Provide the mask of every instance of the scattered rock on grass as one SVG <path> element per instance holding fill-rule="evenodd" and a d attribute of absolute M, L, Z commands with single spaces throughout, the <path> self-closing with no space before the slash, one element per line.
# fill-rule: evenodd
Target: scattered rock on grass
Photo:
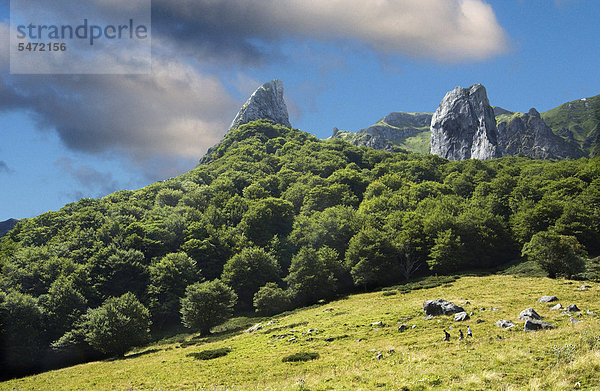
<path fill-rule="evenodd" d="M 504 319 L 497 321 L 495 325 L 498 327 L 505 329 L 509 329 L 515 326 L 515 325 L 512 321 Z"/>
<path fill-rule="evenodd" d="M 591 288 L 591 286 L 587 285 L 583 285 L 579 288 L 578 289 L 578 290 L 583 291 L 585 291 Z"/>
<path fill-rule="evenodd" d="M 533 319 L 529 320 L 529 319 L 525 321 L 524 327 L 524 331 L 535 331 L 545 329 L 553 329 L 556 327 L 546 322 L 539 320 Z"/>
<path fill-rule="evenodd" d="M 403 324 L 399 326 L 398 329 L 399 332 L 403 332 L 407 330 L 408 329 L 407 325 Z"/>
<path fill-rule="evenodd" d="M 580 312 L 580 309 L 575 304 L 571 304 L 565 308 L 565 312 Z"/>
<path fill-rule="evenodd" d="M 533 308 L 529 308 L 522 311 L 519 316 L 518 319 L 523 320 L 541 320 L 542 318 Z"/>
<path fill-rule="evenodd" d="M 556 301 L 559 299 L 555 296 L 542 296 L 539 300 L 538 298 L 538 302 L 543 303 L 547 303 Z"/>
<path fill-rule="evenodd" d="M 257 324 L 251 327 L 244 331 L 247 333 L 251 333 L 259 330 L 262 329 L 262 324 L 260 323 Z"/>
<path fill-rule="evenodd" d="M 563 308 L 561 304 L 559 303 L 557 304 L 551 308 L 549 309 L 552 310 L 559 310 Z"/>
<path fill-rule="evenodd" d="M 595 316 L 596 314 L 596 313 L 590 310 L 587 310 L 586 314 L 589 315 Z"/>
<path fill-rule="evenodd" d="M 440 299 L 430 300 L 425 301 L 423 305 L 423 309 L 426 315 L 430 315 L 434 316 L 441 315 L 449 315 L 461 312 L 465 312 L 463 308 L 451 302 Z"/>
<path fill-rule="evenodd" d="M 384 327 L 384 323 L 381 321 L 377 321 L 379 322 L 374 322 L 370 325 L 373 327 Z"/>
<path fill-rule="evenodd" d="M 470 317 L 467 313 L 463 311 L 463 312 L 456 313 L 454 316 L 454 321 L 465 321 L 469 319 L 470 319 Z"/>

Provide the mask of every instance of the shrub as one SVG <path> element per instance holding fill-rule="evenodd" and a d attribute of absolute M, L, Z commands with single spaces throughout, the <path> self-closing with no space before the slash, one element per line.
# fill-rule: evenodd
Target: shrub
<path fill-rule="evenodd" d="M 271 282 L 260 288 L 258 292 L 254 295 L 254 299 L 253 301 L 256 312 L 261 315 L 266 316 L 274 315 L 290 309 L 291 305 L 290 299 L 286 292 L 276 284 Z"/>
<path fill-rule="evenodd" d="M 571 277 L 576 274 L 582 272 L 585 268 L 585 259 L 586 253 L 575 237 L 571 236 L 559 235 L 554 232 L 537 232 L 523 248 L 522 255 L 536 262 L 547 272 L 549 277 L 552 278 L 559 276 Z"/>
<path fill-rule="evenodd" d="M 317 359 L 321 356 L 318 353 L 314 352 L 299 352 L 301 353 L 297 353 L 283 357 L 282 362 L 301 362 L 308 361 L 316 359 Z"/>
<path fill-rule="evenodd" d="M 192 357 L 198 360 L 209 360 L 225 356 L 229 353 L 231 352 L 231 348 L 221 348 L 219 349 L 210 350 L 206 350 L 199 352 L 195 353 L 191 353 L 186 356 L 191 357 Z"/>
<path fill-rule="evenodd" d="M 132 347 L 147 342 L 149 338 L 150 314 L 147 308 L 139 302 L 135 295 L 129 292 L 119 297 L 107 299 L 100 307 L 90 310 L 84 315 L 81 327 L 84 331 L 85 339 L 94 349 L 109 355 L 121 356 Z"/>
<path fill-rule="evenodd" d="M 197 283 L 191 285 L 187 287 L 185 297 L 181 299 L 181 306 L 182 322 L 186 327 L 199 330 L 201 335 L 206 335 L 210 334 L 210 329 L 226 320 L 232 315 L 234 306 L 237 300 L 237 296 L 233 290 L 218 279 L 209 282 Z"/>

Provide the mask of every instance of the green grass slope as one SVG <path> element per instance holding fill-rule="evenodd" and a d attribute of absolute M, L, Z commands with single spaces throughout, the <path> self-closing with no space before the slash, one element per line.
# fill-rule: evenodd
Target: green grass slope
<path fill-rule="evenodd" d="M 553 130 L 557 134 L 564 136 L 563 129 L 567 129 L 572 135 L 575 141 L 587 152 L 592 156 L 598 156 L 600 153 L 600 95 L 594 97 L 581 99 L 576 101 L 569 102 L 548 111 L 542 114 L 543 119 Z"/>
<path fill-rule="evenodd" d="M 395 290 L 354 295 L 340 300 L 267 319 L 235 318 L 208 339 L 193 335 L 182 335 L 131 353 L 123 359 L 90 363 L 16 380 L 0 383 L 0 390 L 308 390 L 436 389 L 443 390 L 592 389 L 596 388 L 600 366 L 600 320 L 597 315 L 588 315 L 587 310 L 600 313 L 598 287 L 583 291 L 577 289 L 582 282 L 500 275 L 480 277 L 466 276 L 446 285 L 403 293 Z M 474 313 L 470 320 L 460 323 L 444 316 L 426 320 L 422 310 L 423 301 L 437 298 L 449 300 Z M 553 331 L 522 332 L 523 322 L 516 319 L 521 311 L 532 306 L 547 321 L 557 326 Z M 572 316 L 550 310 L 551 305 L 536 302 L 543 295 L 556 295 L 562 305 L 576 304 L 584 312 Z M 517 325 L 511 330 L 503 330 L 494 325 L 500 319 L 510 319 Z M 458 329 L 465 331 L 468 324 L 473 330 L 474 338 L 458 341 Z M 251 334 L 239 329 L 260 321 L 263 327 Z M 283 362 L 284 358 L 298 353 L 314 353 L 296 355 L 309 361 Z M 452 334 L 451 342 L 442 342 L 444 328 Z M 400 333 L 398 327 L 404 323 L 408 329 Z M 382 321 L 382 326 L 372 325 Z"/>

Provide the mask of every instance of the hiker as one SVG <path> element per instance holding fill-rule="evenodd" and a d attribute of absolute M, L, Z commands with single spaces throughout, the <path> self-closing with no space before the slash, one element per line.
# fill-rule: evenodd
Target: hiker
<path fill-rule="evenodd" d="M 459 340 L 462 340 L 464 338 L 464 334 L 463 334 L 462 330 L 459 330 Z"/>
<path fill-rule="evenodd" d="M 445 335 L 443 340 L 446 341 L 450 341 L 450 334 L 445 330 L 443 330 Z"/>
<path fill-rule="evenodd" d="M 473 337 L 472 333 L 472 329 L 471 331 L 470 326 L 467 326 L 467 337 Z"/>

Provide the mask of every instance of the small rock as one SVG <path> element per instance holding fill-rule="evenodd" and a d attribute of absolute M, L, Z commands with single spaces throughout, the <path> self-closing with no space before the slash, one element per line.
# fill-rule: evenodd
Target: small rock
<path fill-rule="evenodd" d="M 384 327 L 384 323 L 381 321 L 377 321 L 379 322 L 375 322 L 370 325 L 373 327 Z"/>
<path fill-rule="evenodd" d="M 556 327 L 546 322 L 539 320 L 533 319 L 529 320 L 529 319 L 525 321 L 524 327 L 524 331 L 535 331 L 543 329 L 553 329 Z"/>
<path fill-rule="evenodd" d="M 589 315 L 595 316 L 596 314 L 596 313 L 590 310 L 587 310 L 586 314 Z"/>
<path fill-rule="evenodd" d="M 541 320 L 542 318 L 533 308 L 529 308 L 522 311 L 519 316 L 518 319 L 523 320 Z"/>
<path fill-rule="evenodd" d="M 580 312 L 580 310 L 575 304 L 571 304 L 565 308 L 565 312 Z"/>
<path fill-rule="evenodd" d="M 414 329 L 418 326 L 414 325 L 411 325 L 413 326 L 410 328 Z"/>
<path fill-rule="evenodd" d="M 465 304 L 466 305 L 470 305 L 471 304 L 470 301 L 466 301 Z"/>
<path fill-rule="evenodd" d="M 325 339 L 326 342 L 330 342 L 334 341 L 334 338 L 330 337 Z"/>
<path fill-rule="evenodd" d="M 476 322 L 476 324 L 484 323 L 484 320 L 480 319 L 479 318 Z"/>
<path fill-rule="evenodd" d="M 497 308 L 493 308 L 493 307 L 489 310 L 496 312 L 500 310 Z"/>
<path fill-rule="evenodd" d="M 408 327 L 404 324 L 403 324 L 399 326 L 398 329 L 399 332 L 403 332 L 407 330 Z"/>
<path fill-rule="evenodd" d="M 559 304 L 561 303 L 557 304 L 551 308 L 549 309 L 552 310 L 559 310 L 563 308 L 561 304 Z"/>
<path fill-rule="evenodd" d="M 276 324 L 276 322 L 274 321 L 270 321 L 265 325 L 270 326 Z"/>
<path fill-rule="evenodd" d="M 289 339 L 288 338 L 287 342 L 292 342 L 296 341 L 296 337 L 293 337 Z"/>
<path fill-rule="evenodd" d="M 570 320 L 571 324 L 576 324 L 581 322 L 582 321 L 572 318 Z"/>
<path fill-rule="evenodd" d="M 423 318 L 425 320 L 431 320 L 435 317 L 433 315 L 429 315 Z"/>
<path fill-rule="evenodd" d="M 556 301 L 559 299 L 555 296 L 542 296 L 539 300 L 538 298 L 538 302 L 543 303 L 547 303 Z"/>
<path fill-rule="evenodd" d="M 263 324 L 259 323 L 251 327 L 244 331 L 247 333 L 251 333 L 259 330 L 262 329 L 262 325 Z"/>
<path fill-rule="evenodd" d="M 383 354 L 380 352 L 378 352 L 377 356 L 376 354 L 376 359 L 379 360 L 381 360 L 383 358 Z"/>
<path fill-rule="evenodd" d="M 395 350 L 394 349 L 390 349 L 389 351 L 388 349 L 388 354 L 395 354 Z"/>
<path fill-rule="evenodd" d="M 515 326 L 515 325 L 512 321 L 503 319 L 498 321 L 497 321 L 495 325 L 498 327 L 505 329 L 509 329 Z"/>
<path fill-rule="evenodd" d="M 469 316 L 473 316 L 474 314 L 474 313 L 472 310 L 469 314 Z"/>
<path fill-rule="evenodd" d="M 481 307 L 480 310 L 481 311 L 485 311 L 486 310 L 485 307 Z"/>
<path fill-rule="evenodd" d="M 356 342 L 360 342 L 364 340 L 365 339 L 360 338 L 355 341 Z"/>
<path fill-rule="evenodd" d="M 469 319 L 470 319 L 470 317 L 465 311 L 457 313 L 454 316 L 454 321 L 460 322 L 461 321 L 465 321 Z"/>
<path fill-rule="evenodd" d="M 589 286 L 590 285 L 583 285 L 579 288 L 578 289 L 578 290 L 583 291 L 585 291 L 593 287 Z"/>

